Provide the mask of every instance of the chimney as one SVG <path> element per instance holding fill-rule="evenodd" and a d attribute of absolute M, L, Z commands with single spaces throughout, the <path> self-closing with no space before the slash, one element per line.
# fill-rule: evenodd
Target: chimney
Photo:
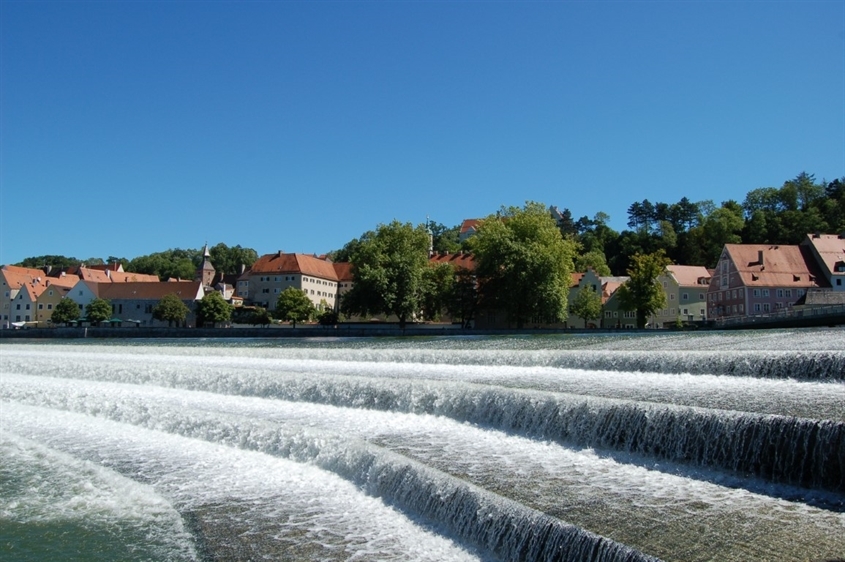
<path fill-rule="evenodd" d="M 246 268 L 245 264 L 241 264 L 240 267 L 240 274 L 242 274 L 244 273 Z"/>

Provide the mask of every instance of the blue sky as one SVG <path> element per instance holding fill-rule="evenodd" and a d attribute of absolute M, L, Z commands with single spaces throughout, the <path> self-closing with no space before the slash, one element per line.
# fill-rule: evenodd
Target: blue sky
<path fill-rule="evenodd" d="M 845 1 L 759 2 L 215 2 L 1 2 L 0 12 L 0 263 L 13 263 L 32 255 L 61 254 L 80 258 L 139 255 L 218 242 L 255 248 L 260 254 L 278 251 L 324 253 L 393 218 L 417 224 L 430 218 L 449 226 L 530 200 L 570 208 L 575 217 L 607 212 L 615 229 L 625 229 L 627 207 L 635 201 L 742 200 L 750 189 L 779 185 L 804 171 L 829 180 L 845 175 Z"/>

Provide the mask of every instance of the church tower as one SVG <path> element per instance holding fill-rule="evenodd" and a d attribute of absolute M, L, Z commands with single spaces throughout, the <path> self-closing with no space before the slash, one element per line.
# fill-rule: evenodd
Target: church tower
<path fill-rule="evenodd" d="M 210 261 L 210 255 L 207 242 L 204 247 L 202 265 L 196 270 L 195 281 L 201 281 L 204 287 L 211 287 L 215 277 L 216 271 Z"/>

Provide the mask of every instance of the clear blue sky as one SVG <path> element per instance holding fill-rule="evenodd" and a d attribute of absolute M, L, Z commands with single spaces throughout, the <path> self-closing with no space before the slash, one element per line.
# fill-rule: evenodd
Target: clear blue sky
<path fill-rule="evenodd" d="M 393 218 L 419 224 L 429 217 L 448 226 L 530 200 L 570 208 L 575 217 L 606 212 L 617 230 L 625 229 L 627 207 L 635 201 L 742 200 L 750 189 L 779 185 L 804 171 L 829 180 L 845 175 L 845 1 L 758 2 L 286 2 L 150 1 L 128 2 L 12 2 L 0 2 L 0 87 L 0 263 L 13 263 L 32 255 L 61 254 L 80 258 L 139 255 L 218 242 L 255 248 L 261 254 L 275 251 L 324 253 Z"/>

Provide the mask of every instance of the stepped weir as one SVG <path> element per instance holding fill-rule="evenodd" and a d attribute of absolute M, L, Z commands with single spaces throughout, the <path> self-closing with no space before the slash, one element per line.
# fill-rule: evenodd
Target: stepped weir
<path fill-rule="evenodd" d="M 841 329 L 743 333 L 340 339 L 17 342 L 0 346 L 0 518 L 7 547 L 29 561 L 75 552 L 91 558 L 195 560 L 492 560 L 559 561 L 834 560 L 845 555 L 845 336 Z"/>

